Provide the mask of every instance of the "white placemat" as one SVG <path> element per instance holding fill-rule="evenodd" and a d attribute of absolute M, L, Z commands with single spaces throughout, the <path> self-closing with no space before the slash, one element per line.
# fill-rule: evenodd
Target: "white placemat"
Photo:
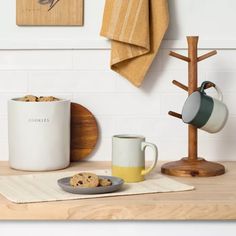
<path fill-rule="evenodd" d="M 144 181 L 136 183 L 125 183 L 123 187 L 120 191 L 112 193 L 90 195 L 74 194 L 68 193 L 63 191 L 57 184 L 57 180 L 61 178 L 71 176 L 77 173 L 73 171 L 74 172 L 59 172 L 40 174 L 19 175 L 9 176 L 0 176 L 0 193 L 4 196 L 9 200 L 15 203 L 23 203 L 44 202 L 53 201 L 70 200 L 81 199 L 96 198 L 127 195 L 132 195 L 152 193 L 171 192 L 193 190 L 194 187 L 179 182 L 167 177 L 160 174 L 154 174 Z M 110 170 L 94 170 L 89 172 L 95 173 L 99 175 L 111 175 Z"/>

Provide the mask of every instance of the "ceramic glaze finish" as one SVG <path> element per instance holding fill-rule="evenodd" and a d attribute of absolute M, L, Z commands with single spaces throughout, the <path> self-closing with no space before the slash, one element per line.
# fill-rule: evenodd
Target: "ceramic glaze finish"
<path fill-rule="evenodd" d="M 145 165 L 144 152 L 142 149 L 142 144 L 145 140 L 145 138 L 140 136 L 141 137 L 138 137 L 134 135 L 122 135 L 118 136 L 114 136 L 112 139 L 112 145 L 113 143 L 112 150 L 112 161 L 113 165 L 117 166 L 134 167 L 138 167 L 143 166 Z"/>
<path fill-rule="evenodd" d="M 218 100 L 213 98 L 214 104 L 212 113 L 208 121 L 207 122 L 201 129 L 207 131 L 211 133 L 215 133 L 220 131 L 225 125 L 226 122 L 228 118 L 228 109 L 225 104 L 223 104 Z"/>
<path fill-rule="evenodd" d="M 195 92 L 191 94 L 191 95 L 186 101 L 183 107 L 182 114 L 182 118 L 185 123 L 188 123 L 192 121 L 197 114 L 200 108 L 200 105 L 201 97 L 199 92 Z"/>
<path fill-rule="evenodd" d="M 67 167 L 69 165 L 70 155 L 70 100 L 63 100 L 51 102 L 24 102 L 13 100 L 8 101 L 8 116 L 9 120 L 8 124 L 9 136 L 9 154 L 10 166 L 16 169 L 36 171 L 42 171 L 60 169 Z"/>
<path fill-rule="evenodd" d="M 131 135 L 115 135 L 112 139 L 112 175 L 117 176 L 121 178 L 126 182 L 136 182 L 143 181 L 145 175 L 151 172 L 157 164 L 158 152 L 156 145 L 148 142 L 145 142 L 145 138 L 143 136 Z M 152 148 L 154 160 L 150 168 L 145 169 L 145 149 L 148 147 Z"/>
<path fill-rule="evenodd" d="M 126 182 L 139 182 L 145 180 L 145 176 L 141 174 L 143 173 L 142 172 L 145 168 L 145 166 L 132 167 L 118 166 L 112 165 L 112 172 L 113 176 L 121 176 L 125 181 Z"/>
<path fill-rule="evenodd" d="M 182 119 L 185 123 L 190 124 L 196 127 L 206 131 L 210 133 L 215 133 L 220 131 L 224 126 L 227 120 L 228 116 L 228 110 L 227 106 L 223 103 L 223 96 L 221 91 L 216 85 L 209 81 L 204 81 L 201 86 L 199 90 L 194 92 L 189 96 L 184 104 L 182 111 Z M 214 86 L 213 87 L 217 92 L 218 97 L 217 99 L 207 95 L 204 90 L 206 86 L 210 84 Z"/>

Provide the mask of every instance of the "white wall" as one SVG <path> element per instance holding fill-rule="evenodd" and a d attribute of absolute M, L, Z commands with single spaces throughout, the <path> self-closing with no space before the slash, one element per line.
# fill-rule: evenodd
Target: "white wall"
<path fill-rule="evenodd" d="M 69 98 L 86 106 L 94 113 L 100 125 L 101 136 L 98 148 L 90 160 L 110 160 L 111 144 L 110 146 L 111 136 L 118 133 L 137 133 L 145 135 L 149 141 L 155 142 L 158 146 L 160 151 L 160 160 L 175 160 L 186 155 L 187 150 L 186 141 L 186 126 L 179 121 L 167 115 L 168 110 L 180 111 L 186 96 L 185 92 L 178 89 L 170 83 L 174 78 L 186 84 L 187 65 L 182 62 L 168 56 L 169 47 L 173 45 L 179 53 L 187 53 L 181 48 L 185 47 L 184 34 L 200 34 L 201 55 L 213 47 L 219 48 L 218 55 L 199 64 L 199 82 L 206 80 L 212 80 L 222 88 L 226 102 L 230 110 L 229 122 L 223 131 L 218 134 L 212 135 L 200 132 L 199 137 L 199 154 L 210 160 L 235 160 L 236 148 L 235 141 L 236 131 L 236 53 L 235 48 L 236 32 L 231 24 L 235 20 L 234 11 L 236 5 L 235 1 L 230 0 L 224 1 L 218 0 L 214 1 L 180 0 L 170 0 L 171 20 L 170 30 L 165 39 L 176 41 L 165 42 L 146 79 L 141 89 L 137 89 L 118 75 L 109 70 L 109 45 L 106 40 L 98 36 L 104 1 L 85 0 L 85 26 L 81 28 L 70 27 L 66 28 L 30 27 L 15 27 L 15 0 L 0 0 L 0 27 L 1 31 L 0 52 L 0 160 L 8 160 L 7 135 L 7 109 L 6 102 L 10 98 L 31 93 L 38 95 L 51 95 Z M 67 235 L 67 229 L 76 234 L 86 229 L 89 234 L 107 235 L 111 232 L 116 235 L 121 231 L 142 235 L 148 231 L 153 234 L 157 232 L 167 235 L 186 235 L 190 230 L 192 235 L 197 235 L 196 226 L 199 230 L 198 234 L 219 235 L 224 232 L 228 235 L 235 230 L 235 224 L 229 223 L 153 223 L 124 223 L 98 223 L 92 227 L 86 223 L 63 224 L 49 223 L 34 224 L 1 223 L 0 235 L 22 235 L 31 230 L 37 235 L 47 232 L 49 234 L 56 226 L 59 235 Z M 48 50 L 34 50 L 42 47 Z M 53 47 L 58 50 L 49 50 Z M 67 50 L 59 50 L 60 47 Z M 32 50 L 23 50 L 28 48 Z"/>
<path fill-rule="evenodd" d="M 32 49 L 39 48 L 68 48 L 109 48 L 109 44 L 105 38 L 99 37 L 100 26 L 102 20 L 103 8 L 105 0 L 85 0 L 85 23 L 84 27 L 18 27 L 15 23 L 15 0 L 7 0 L 9 1 L 0 0 L 0 13 L 1 17 L 0 26 L 1 31 L 0 44 L 0 49 L 12 48 L 10 49 L 28 48 Z M 198 0 L 169 0 L 171 19 L 169 30 L 165 37 L 168 42 L 164 42 L 164 46 L 169 45 L 177 47 L 185 47 L 185 41 L 183 40 L 185 35 L 197 34 L 201 35 L 200 47 L 222 47 L 224 48 L 236 47 L 236 33 L 233 29 L 236 18 L 235 13 L 236 2 L 233 0 L 214 0 L 214 3 L 210 0 L 201 1 L 201 5 Z"/>
<path fill-rule="evenodd" d="M 111 147 L 110 143 L 112 134 L 123 133 L 136 133 L 145 135 L 149 141 L 155 142 L 158 146 L 160 151 L 160 159 L 165 160 L 177 159 L 186 155 L 187 148 L 186 137 L 187 139 L 186 126 L 180 121 L 167 115 L 168 110 L 180 111 L 187 94 L 170 83 L 174 78 L 184 83 L 186 82 L 186 64 L 168 56 L 168 49 L 162 49 L 152 67 L 141 89 L 137 89 L 120 76 L 109 70 L 109 50 L 45 50 L 41 51 L 29 50 L 25 51 L 17 50 L 10 50 L 0 51 L 0 124 L 1 128 L 0 141 L 0 157 L 3 161 L 8 159 L 7 135 L 7 99 L 25 94 L 32 93 L 37 95 L 44 94 L 71 98 L 72 101 L 81 103 L 91 110 L 95 115 L 100 126 L 100 141 L 98 147 L 91 160 L 110 160 Z M 229 107 L 230 113 L 229 121 L 223 131 L 214 135 L 199 131 L 199 154 L 211 160 L 235 160 L 236 147 L 234 143 L 236 134 L 236 107 L 234 103 L 236 95 L 236 54 L 234 50 L 219 50 L 217 56 L 199 64 L 199 81 L 212 80 L 221 87 L 224 93 L 225 101 Z"/>

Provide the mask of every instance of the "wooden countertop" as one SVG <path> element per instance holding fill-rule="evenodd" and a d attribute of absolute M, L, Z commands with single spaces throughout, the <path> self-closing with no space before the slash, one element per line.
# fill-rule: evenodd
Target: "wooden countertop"
<path fill-rule="evenodd" d="M 223 220 L 236 219 L 236 162 L 222 162 L 226 168 L 226 174 L 221 176 L 204 178 L 206 177 L 170 177 L 182 182 L 195 186 L 196 190 L 183 192 L 171 193 L 161 193 L 140 195 L 111 197 L 107 198 L 65 201 L 23 204 L 16 204 L 9 201 L 0 195 L 0 220 L 16 219 L 25 220 L 93 220 L 129 220 L 133 219 L 140 220 Z M 110 167 L 110 163 L 106 162 L 80 162 L 78 163 L 73 163 L 70 168 L 65 170 L 78 170 L 101 169 Z M 30 172 L 23 172 L 10 169 L 7 162 L 0 162 L 0 175 L 30 174 Z M 160 171 L 160 162 L 159 167 L 158 171 Z"/>

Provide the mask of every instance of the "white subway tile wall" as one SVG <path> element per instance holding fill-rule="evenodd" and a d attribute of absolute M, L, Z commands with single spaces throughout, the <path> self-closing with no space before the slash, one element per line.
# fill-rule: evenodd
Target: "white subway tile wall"
<path fill-rule="evenodd" d="M 159 160 L 176 160 L 187 155 L 187 126 L 181 120 L 173 118 L 167 115 L 169 109 L 180 113 L 187 94 L 186 92 L 173 85 L 171 81 L 175 79 L 187 85 L 187 63 L 168 56 L 168 49 L 162 49 L 154 62 L 142 87 L 136 88 L 120 76 L 109 69 L 109 50 L 0 50 L 0 160 L 8 160 L 7 111 L 7 100 L 14 97 L 18 97 L 26 94 L 45 95 L 51 95 L 70 99 L 85 106 L 93 112 L 99 124 L 100 138 L 94 153 L 90 156 L 90 160 L 111 160 L 111 138 L 113 134 L 124 133 L 141 134 L 146 136 L 148 141 L 156 143 L 159 149 Z M 230 111 L 229 121 L 223 131 L 214 135 L 199 131 L 199 155 L 213 161 L 236 160 L 236 50 L 218 50 L 218 55 L 207 60 L 199 63 L 199 83 L 205 80 L 213 81 L 222 89 L 226 103 Z M 187 54 L 186 50 L 176 50 L 180 53 Z M 148 159 L 151 159 L 151 152 L 147 150 Z M 200 55 L 208 51 L 201 50 Z"/>

